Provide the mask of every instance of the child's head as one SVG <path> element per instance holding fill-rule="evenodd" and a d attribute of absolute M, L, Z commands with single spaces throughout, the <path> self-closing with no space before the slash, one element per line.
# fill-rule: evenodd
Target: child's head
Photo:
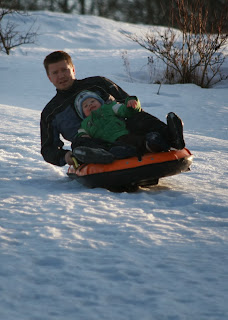
<path fill-rule="evenodd" d="M 94 92 L 90 91 L 81 91 L 77 96 L 74 104 L 77 111 L 79 115 L 82 119 L 90 115 L 92 111 L 99 109 L 104 102 L 104 101 L 99 95 Z"/>

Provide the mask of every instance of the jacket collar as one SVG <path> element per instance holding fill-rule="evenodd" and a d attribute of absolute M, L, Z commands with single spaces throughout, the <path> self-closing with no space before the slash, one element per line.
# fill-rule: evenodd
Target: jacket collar
<path fill-rule="evenodd" d="M 74 93 L 77 85 L 77 81 L 78 83 L 77 79 L 75 79 L 73 84 L 70 88 L 66 90 L 62 90 L 56 89 L 57 93 L 58 94 L 63 95 L 67 95 L 67 97 L 70 93 Z"/>

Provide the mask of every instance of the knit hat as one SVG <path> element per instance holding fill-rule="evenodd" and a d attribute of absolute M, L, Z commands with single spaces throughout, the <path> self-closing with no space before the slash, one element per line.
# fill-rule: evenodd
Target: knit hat
<path fill-rule="evenodd" d="M 82 106 L 83 102 L 88 98 L 94 98 L 98 100 L 101 104 L 104 104 L 104 101 L 97 93 L 90 91 L 85 90 L 85 91 L 80 92 L 76 97 L 75 102 L 74 100 L 74 105 L 77 112 L 82 119 L 86 118 L 85 117 Z"/>

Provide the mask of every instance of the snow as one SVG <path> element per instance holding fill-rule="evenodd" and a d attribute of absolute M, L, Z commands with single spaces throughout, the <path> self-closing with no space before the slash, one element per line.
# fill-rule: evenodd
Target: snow
<path fill-rule="evenodd" d="M 38 44 L 16 48 L 9 57 L 0 53 L 0 113 L 1 117 L 0 144 L 0 295 L 1 320 L 61 320 L 65 319 L 96 320 L 224 320 L 228 318 L 227 298 L 228 294 L 228 232 L 228 181 L 227 176 L 228 144 L 227 140 L 228 106 L 228 81 L 223 81 L 211 89 L 202 89 L 194 85 L 162 85 L 158 96 L 158 85 L 148 83 L 147 58 L 148 52 L 124 37 L 119 31 L 133 32 L 147 30 L 146 26 L 138 26 L 97 17 L 72 15 L 43 12 L 35 12 L 34 16 L 39 27 Z M 55 95 L 55 89 L 46 76 L 42 63 L 47 54 L 57 49 L 65 50 L 71 54 L 75 64 L 78 78 L 96 75 L 106 76 L 118 84 L 129 93 L 138 96 L 144 109 L 165 121 L 166 112 L 175 111 L 183 120 L 187 146 L 194 155 L 194 161 L 190 172 L 162 179 L 157 186 L 141 189 L 135 193 L 114 193 L 101 188 L 89 189 L 66 177 L 67 166 L 60 168 L 46 163 L 40 153 L 40 138 L 39 128 L 40 114 L 45 104 Z M 127 50 L 132 74 L 134 78 L 133 82 L 128 78 L 121 54 Z M 223 69 L 228 69 L 227 61 Z"/>

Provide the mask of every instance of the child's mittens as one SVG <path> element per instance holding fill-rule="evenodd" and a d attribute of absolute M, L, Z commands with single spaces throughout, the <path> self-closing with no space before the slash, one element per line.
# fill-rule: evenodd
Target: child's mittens
<path fill-rule="evenodd" d="M 135 100 L 129 100 L 127 104 L 127 107 L 130 107 L 134 109 L 137 107 L 138 102 Z"/>

